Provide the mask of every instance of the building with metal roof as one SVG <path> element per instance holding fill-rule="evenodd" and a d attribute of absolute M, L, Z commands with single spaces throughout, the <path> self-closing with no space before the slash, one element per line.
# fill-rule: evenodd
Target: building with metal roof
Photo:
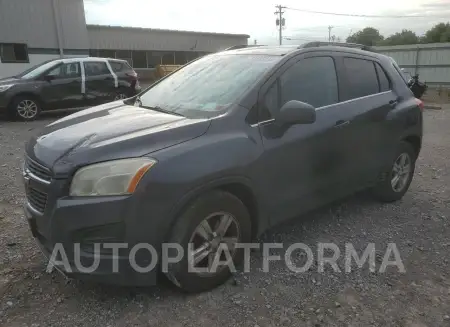
<path fill-rule="evenodd" d="M 0 77 L 11 76 L 42 62 L 56 58 L 80 56 L 95 56 L 125 59 L 136 69 L 151 69 L 160 64 L 183 64 L 202 55 L 223 50 L 236 45 L 246 45 L 249 37 L 245 34 L 229 34 L 159 29 L 111 26 L 91 25 L 86 24 L 83 0 L 41 0 L 37 1 L 21 0 L 0 0 Z"/>

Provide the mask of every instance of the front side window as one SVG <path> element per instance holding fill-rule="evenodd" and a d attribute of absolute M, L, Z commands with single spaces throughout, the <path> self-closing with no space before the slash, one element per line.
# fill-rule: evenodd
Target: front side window
<path fill-rule="evenodd" d="M 84 62 L 85 75 L 88 76 L 94 76 L 110 74 L 110 72 L 105 62 Z"/>
<path fill-rule="evenodd" d="M 57 79 L 74 78 L 81 77 L 81 74 L 80 65 L 77 61 L 72 63 L 68 63 L 59 65 L 47 73 L 48 76 L 52 76 Z"/>
<path fill-rule="evenodd" d="M 346 71 L 348 84 L 347 93 L 347 100 L 358 98 L 379 93 L 379 88 L 377 76 L 375 69 L 374 62 L 370 60 L 361 59 L 353 58 L 344 58 L 344 64 Z"/>
<path fill-rule="evenodd" d="M 304 59 L 298 62 L 291 67 L 280 77 L 281 87 L 281 105 L 291 100 L 296 100 L 307 103 L 317 108 L 333 104 L 338 102 L 338 84 L 334 61 L 331 57 L 315 57 Z"/>
<path fill-rule="evenodd" d="M 140 96 L 140 102 L 143 107 L 153 108 L 158 107 L 171 112 L 192 118 L 201 117 L 210 117 L 218 115 L 227 110 L 230 105 L 237 102 L 243 94 L 259 80 L 262 76 L 281 59 L 277 56 L 259 55 L 236 55 L 224 53 L 220 53 L 204 57 L 183 67 L 153 86 Z"/>

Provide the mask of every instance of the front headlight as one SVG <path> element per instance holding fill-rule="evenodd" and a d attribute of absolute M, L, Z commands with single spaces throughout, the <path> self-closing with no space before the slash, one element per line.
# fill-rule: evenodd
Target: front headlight
<path fill-rule="evenodd" d="M 70 192 L 70 196 L 103 196 L 129 194 L 133 193 L 142 177 L 156 162 L 154 159 L 146 158 L 134 158 L 130 159 L 117 160 L 95 164 L 84 167 L 77 171 L 71 183 Z"/>
<path fill-rule="evenodd" d="M 0 85 L 0 92 L 3 92 L 7 90 L 13 86 L 15 85 L 13 84 L 10 84 L 6 85 Z"/>

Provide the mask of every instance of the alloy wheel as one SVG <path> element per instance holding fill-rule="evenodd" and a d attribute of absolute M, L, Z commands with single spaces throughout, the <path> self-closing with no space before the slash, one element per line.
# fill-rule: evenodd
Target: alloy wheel
<path fill-rule="evenodd" d="M 408 182 L 410 177 L 411 167 L 411 160 L 410 156 L 406 153 L 401 153 L 394 163 L 391 174 L 391 183 L 392 189 L 396 192 L 400 192 L 404 189 Z"/>
<path fill-rule="evenodd" d="M 37 105 L 34 101 L 30 100 L 22 100 L 17 106 L 17 112 L 19 116 L 25 119 L 31 119 L 33 118 L 37 115 L 38 111 L 38 107 Z"/>
<path fill-rule="evenodd" d="M 227 259 L 234 258 L 236 251 L 236 244 L 240 239 L 240 231 L 238 222 L 231 214 L 224 212 L 212 213 L 207 217 L 197 226 L 192 235 L 189 242 L 191 246 L 189 247 L 190 255 L 192 259 L 192 266 L 195 268 L 202 268 L 202 272 L 198 274 L 205 274 L 218 273 L 227 267 L 226 263 L 217 267 L 213 267 L 214 260 L 224 263 Z M 223 252 L 227 251 L 223 247 L 229 250 L 230 257 Z M 217 268 L 212 273 L 211 268 Z M 220 258 L 216 258 L 216 255 L 220 255 Z M 223 250 L 218 251 L 220 246 Z"/>

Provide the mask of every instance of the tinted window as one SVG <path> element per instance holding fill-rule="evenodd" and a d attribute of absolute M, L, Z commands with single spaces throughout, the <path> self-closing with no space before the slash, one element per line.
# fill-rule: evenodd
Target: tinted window
<path fill-rule="evenodd" d="M 377 73 L 379 82 L 379 91 L 382 92 L 389 91 L 390 89 L 390 83 L 388 78 L 385 72 L 378 63 L 374 63 L 376 68 Z"/>
<path fill-rule="evenodd" d="M 338 87 L 335 66 L 332 57 L 315 57 L 305 59 L 298 62 L 288 69 L 280 78 L 281 86 L 281 103 L 283 104 L 291 100 L 296 100 L 308 103 L 317 108 L 338 102 Z"/>
<path fill-rule="evenodd" d="M 110 74 L 110 72 L 105 62 L 85 62 L 84 64 L 85 72 L 86 76 L 95 76 L 99 75 Z"/>
<path fill-rule="evenodd" d="M 344 64 L 346 69 L 348 80 L 348 88 L 347 92 L 348 96 L 348 99 L 352 99 L 362 97 L 369 95 L 378 93 L 379 89 L 377 77 L 373 61 L 368 60 L 351 58 L 344 58 Z"/>
<path fill-rule="evenodd" d="M 272 85 L 267 92 L 264 99 L 264 107 L 260 114 L 260 121 L 268 120 L 271 116 L 273 117 L 278 110 L 279 108 L 279 100 L 278 83 L 277 81 L 272 84 Z"/>

